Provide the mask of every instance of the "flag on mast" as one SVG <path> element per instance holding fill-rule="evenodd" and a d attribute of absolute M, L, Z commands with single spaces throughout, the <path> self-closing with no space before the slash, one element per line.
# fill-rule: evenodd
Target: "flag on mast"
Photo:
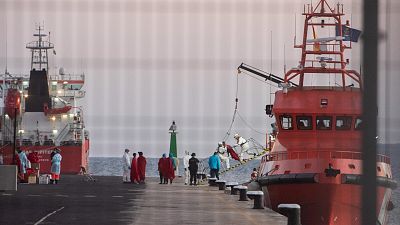
<path fill-rule="evenodd" d="M 342 35 L 344 38 L 343 40 L 345 41 L 358 42 L 358 40 L 362 32 L 359 30 L 352 28 L 349 27 L 345 25 L 342 25 Z M 339 25 L 336 25 L 336 36 L 340 36 L 340 34 Z"/>

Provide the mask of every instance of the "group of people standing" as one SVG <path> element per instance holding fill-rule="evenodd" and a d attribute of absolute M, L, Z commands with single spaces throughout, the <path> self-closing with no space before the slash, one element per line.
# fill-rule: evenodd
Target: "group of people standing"
<path fill-rule="evenodd" d="M 249 142 L 238 134 L 234 134 L 234 139 L 237 141 L 233 147 L 225 143 L 225 141 L 219 142 L 216 150 L 213 155 L 209 158 L 208 162 L 210 170 L 210 176 L 219 179 L 219 172 L 221 168 L 221 161 L 225 163 L 226 169 L 230 169 L 230 158 L 242 162 L 247 160 L 249 156 L 255 156 L 256 154 L 250 151 Z M 132 160 L 129 155 L 129 149 L 125 149 L 125 152 L 123 156 L 123 182 L 144 183 L 145 178 L 146 160 L 143 156 L 143 152 L 138 152 L 139 156 L 137 159 L 134 152 Z M 164 153 L 158 162 L 158 169 L 160 180 L 160 184 L 165 184 L 172 183 L 178 173 L 178 167 L 179 161 L 170 152 L 169 157 Z M 185 185 L 189 184 L 192 185 L 197 185 L 197 176 L 199 160 L 196 157 L 195 153 L 190 154 L 188 151 L 185 151 L 185 155 L 183 159 L 185 174 Z M 233 149 L 236 147 L 240 147 L 240 152 L 239 154 Z"/>
<path fill-rule="evenodd" d="M 165 153 L 164 153 L 158 162 L 158 168 L 160 179 L 160 184 L 168 184 L 168 181 L 171 185 L 175 177 L 175 171 L 177 170 L 178 160 L 170 153 L 168 158 L 167 158 Z"/>
<path fill-rule="evenodd" d="M 255 156 L 256 154 L 250 151 L 250 147 L 248 141 L 244 138 L 239 135 L 235 133 L 234 138 L 236 142 L 233 147 L 225 143 L 225 141 L 219 142 L 216 150 L 212 156 L 210 157 L 208 162 L 210 170 L 210 177 L 219 179 L 219 172 L 221 168 L 221 161 L 225 163 L 226 169 L 230 169 L 230 158 L 238 161 L 241 163 L 248 159 L 251 156 Z M 240 148 L 240 152 L 238 155 L 234 149 L 235 148 Z"/>
<path fill-rule="evenodd" d="M 29 176 L 28 170 L 32 170 L 31 165 L 35 163 L 39 163 L 39 158 L 37 152 L 34 151 L 29 153 L 27 157 L 26 153 L 23 150 L 18 147 L 17 149 L 17 153 L 15 156 L 15 161 L 18 167 L 18 172 L 19 172 L 18 176 L 21 182 L 26 182 L 27 176 Z M 58 183 L 60 179 L 61 165 L 62 158 L 61 154 L 61 150 L 58 148 L 53 149 L 53 150 L 50 155 L 51 169 L 50 168 L 51 175 L 50 184 L 56 184 Z"/>
<path fill-rule="evenodd" d="M 146 164 L 147 163 L 146 159 L 143 155 L 143 152 L 138 152 L 139 157 L 136 157 L 136 153 L 133 153 L 132 158 L 129 155 L 129 149 L 125 149 L 125 150 L 124 154 L 122 158 L 123 172 L 123 182 L 126 183 L 143 183 L 145 182 L 145 178 Z"/>

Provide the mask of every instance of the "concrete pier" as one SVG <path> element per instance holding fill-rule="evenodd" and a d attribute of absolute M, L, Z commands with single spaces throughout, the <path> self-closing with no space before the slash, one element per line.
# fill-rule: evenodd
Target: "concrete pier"
<path fill-rule="evenodd" d="M 112 224 L 244 224 L 287 225 L 287 218 L 268 209 L 256 210 L 252 209 L 252 202 L 238 202 L 238 196 L 225 194 L 216 187 L 202 186 L 186 186 L 178 179 L 174 184 L 158 184 L 158 180 L 154 178 L 149 179 L 145 184 L 123 184 L 120 177 L 96 177 L 97 182 L 85 182 L 82 176 L 63 176 L 59 185 L 19 184 L 17 192 L 12 191 L 0 192 L 0 224 Z"/>

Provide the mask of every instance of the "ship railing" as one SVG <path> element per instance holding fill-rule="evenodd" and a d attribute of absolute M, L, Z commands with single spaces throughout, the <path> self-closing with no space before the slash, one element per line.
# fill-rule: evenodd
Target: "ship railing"
<path fill-rule="evenodd" d="M 321 151 L 313 150 L 315 151 L 304 151 L 282 152 L 273 152 L 268 154 L 265 158 L 266 160 L 271 161 L 293 160 L 298 159 L 347 159 L 362 160 L 362 153 L 354 151 L 331 151 L 327 150 Z M 377 162 L 381 162 L 385 163 L 390 164 L 390 157 L 381 154 L 377 154 Z"/>
<path fill-rule="evenodd" d="M 63 75 L 50 75 L 49 78 L 50 81 L 73 81 L 71 80 L 78 81 L 84 81 L 85 79 L 85 74 L 67 74 Z"/>
<path fill-rule="evenodd" d="M 54 92 L 56 93 L 55 95 L 59 97 L 70 97 L 81 98 L 85 97 L 85 94 L 86 92 L 82 90 L 64 90 L 59 93 L 60 92 Z"/>

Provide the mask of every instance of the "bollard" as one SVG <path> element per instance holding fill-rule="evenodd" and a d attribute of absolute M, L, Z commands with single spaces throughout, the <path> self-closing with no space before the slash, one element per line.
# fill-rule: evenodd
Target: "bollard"
<path fill-rule="evenodd" d="M 225 185 L 226 181 L 222 180 L 217 180 L 216 182 L 219 187 L 219 190 L 225 190 L 226 186 Z"/>
<path fill-rule="evenodd" d="M 235 186 L 239 185 L 238 184 L 237 182 L 228 182 L 224 185 L 226 185 L 226 187 L 231 188 L 230 194 L 233 195 L 235 194 L 234 187 Z"/>
<path fill-rule="evenodd" d="M 285 216 L 288 217 L 288 221 L 287 225 L 301 225 L 300 221 L 300 205 L 296 204 L 279 204 L 278 207 L 279 212 Z"/>
<path fill-rule="evenodd" d="M 239 186 L 238 188 L 240 196 L 239 199 L 239 201 L 248 201 L 247 196 L 247 187 L 245 186 Z"/>
<path fill-rule="evenodd" d="M 252 199 L 254 199 L 254 204 L 253 209 L 261 209 L 265 208 L 263 206 L 263 197 L 264 193 L 261 191 L 249 191 L 248 193 L 247 191 L 247 196 Z"/>
<path fill-rule="evenodd" d="M 233 193 L 234 195 L 238 195 L 239 191 L 239 187 L 242 185 L 236 185 L 238 186 L 234 186 L 233 189 Z"/>
<path fill-rule="evenodd" d="M 217 178 L 209 178 L 208 180 L 209 186 L 218 186 L 216 182 L 217 180 Z"/>

